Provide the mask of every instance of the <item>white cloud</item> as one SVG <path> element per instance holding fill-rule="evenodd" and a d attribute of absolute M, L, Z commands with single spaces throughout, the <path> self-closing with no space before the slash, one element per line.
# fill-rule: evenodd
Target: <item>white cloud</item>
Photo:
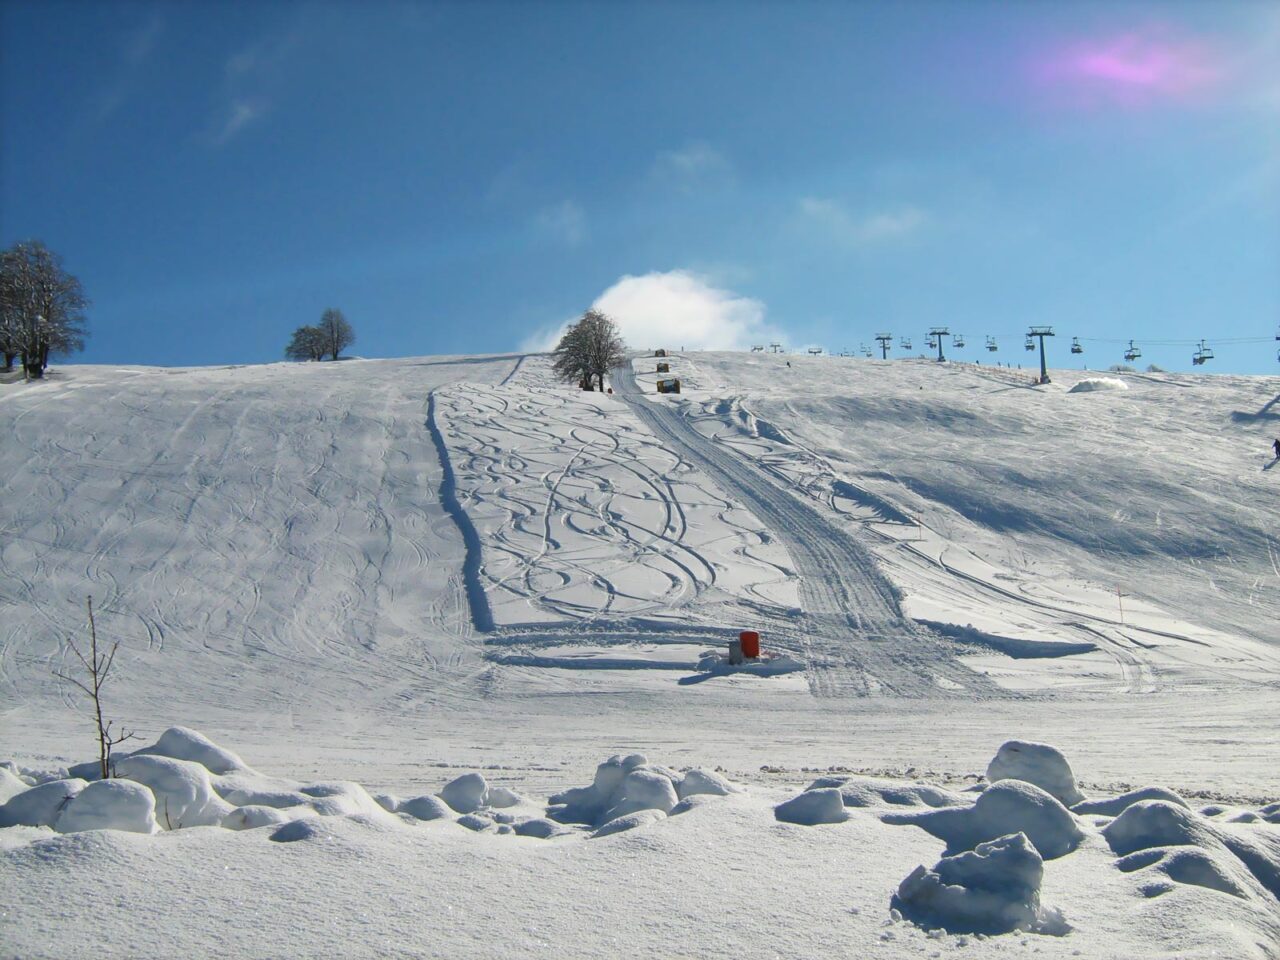
<path fill-rule="evenodd" d="M 539 212 L 536 218 L 536 225 L 542 230 L 559 239 L 569 246 L 577 246 L 585 240 L 587 235 L 587 220 L 586 215 L 580 204 L 572 200 L 566 200 L 558 204 L 546 208 Z"/>
<path fill-rule="evenodd" d="M 780 332 L 766 322 L 766 308 L 762 302 L 715 286 L 704 277 L 685 270 L 674 270 L 637 276 L 625 275 L 598 297 L 592 305 L 614 319 L 629 346 L 637 348 L 666 347 L 692 349 L 745 349 L 752 345 L 784 340 Z M 527 338 L 521 348 L 530 351 L 550 350 L 555 345 L 568 322 L 538 332 Z"/>
<path fill-rule="evenodd" d="M 733 179 L 733 169 L 726 157 L 709 144 L 697 140 L 679 149 L 663 151 L 657 155 L 650 169 L 649 180 L 657 186 L 686 193 L 692 193 L 709 186 L 731 183 Z"/>
<path fill-rule="evenodd" d="M 801 214 L 805 220 L 820 226 L 836 240 L 851 245 L 866 245 L 903 238 L 913 233 L 926 223 L 927 218 L 923 211 L 913 207 L 906 207 L 893 211 L 881 212 L 859 217 L 853 215 L 838 201 L 827 198 L 806 197 L 801 199 L 799 206 Z"/>

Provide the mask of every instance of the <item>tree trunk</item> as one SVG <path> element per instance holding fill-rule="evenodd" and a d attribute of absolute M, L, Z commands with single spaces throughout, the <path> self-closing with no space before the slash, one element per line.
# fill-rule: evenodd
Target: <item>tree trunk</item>
<path fill-rule="evenodd" d="M 3 368 L 4 372 L 10 372 L 13 368 L 13 362 L 16 356 L 16 353 L 11 353 L 6 351 L 4 354 L 4 366 Z"/>
<path fill-rule="evenodd" d="M 45 370 L 38 360 L 34 361 L 30 361 L 25 355 L 22 362 L 26 376 L 30 379 L 42 379 Z"/>

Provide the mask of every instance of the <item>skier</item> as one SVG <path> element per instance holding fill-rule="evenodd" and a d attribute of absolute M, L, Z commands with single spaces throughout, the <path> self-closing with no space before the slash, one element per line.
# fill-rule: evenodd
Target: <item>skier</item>
<path fill-rule="evenodd" d="M 1276 459 L 1280 460 L 1280 439 L 1276 439 L 1273 443 L 1273 446 L 1275 450 L 1275 455 Z"/>

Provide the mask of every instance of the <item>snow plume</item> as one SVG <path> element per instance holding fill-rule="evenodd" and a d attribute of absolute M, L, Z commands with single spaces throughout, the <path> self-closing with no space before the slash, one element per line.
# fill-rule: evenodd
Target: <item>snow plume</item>
<path fill-rule="evenodd" d="M 784 339 L 779 331 L 766 323 L 766 306 L 759 301 L 716 286 L 707 278 L 684 269 L 666 272 L 653 272 L 639 276 L 624 275 L 596 299 L 592 305 L 616 321 L 627 344 L 634 347 L 666 346 L 677 349 L 704 349 L 737 350 Z M 545 328 L 530 336 L 522 345 L 522 349 L 533 351 L 553 349 L 570 320 L 550 328 Z"/>

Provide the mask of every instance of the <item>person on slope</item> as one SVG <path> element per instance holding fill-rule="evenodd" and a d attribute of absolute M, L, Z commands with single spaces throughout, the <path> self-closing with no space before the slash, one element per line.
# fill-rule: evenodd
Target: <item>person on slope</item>
<path fill-rule="evenodd" d="M 1275 451 L 1275 455 L 1276 459 L 1280 459 L 1280 437 L 1273 442 L 1273 446 Z"/>

